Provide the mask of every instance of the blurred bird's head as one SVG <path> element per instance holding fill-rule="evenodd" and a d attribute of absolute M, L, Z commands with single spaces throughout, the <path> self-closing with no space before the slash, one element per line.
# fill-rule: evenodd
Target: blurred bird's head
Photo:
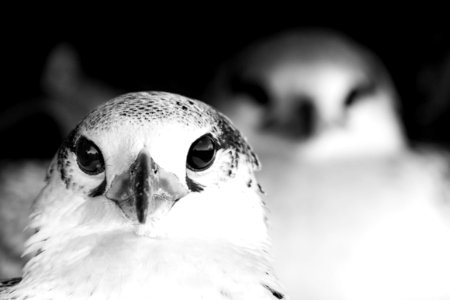
<path fill-rule="evenodd" d="M 298 148 L 300 155 L 307 158 L 332 158 L 389 153 L 403 147 L 404 139 L 397 113 L 398 105 L 397 96 L 387 72 L 381 63 L 371 52 L 338 33 L 327 30 L 304 30 L 284 33 L 250 47 L 235 59 L 225 65 L 211 86 L 209 93 L 214 105 L 229 116 L 234 123 L 245 133 L 258 151 L 266 151 L 267 146 L 293 149 Z"/>
<path fill-rule="evenodd" d="M 254 177 L 254 171 L 260 168 L 258 159 L 243 137 L 227 118 L 203 103 L 177 95 L 160 92 L 143 92 L 123 95 L 112 100 L 90 113 L 72 132 L 60 148 L 49 169 L 47 185 L 41 193 L 35 204 L 31 225 L 37 232 L 29 242 L 31 250 L 40 250 L 74 236 L 95 236 L 117 231 L 135 234 L 144 238 L 167 239 L 190 239 L 223 240 L 236 243 L 252 244 L 265 242 L 266 236 L 264 220 L 264 211 L 259 193 L 259 186 Z"/>

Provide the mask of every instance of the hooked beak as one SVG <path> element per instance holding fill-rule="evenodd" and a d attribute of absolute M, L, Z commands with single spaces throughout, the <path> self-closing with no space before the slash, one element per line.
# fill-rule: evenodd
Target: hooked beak
<path fill-rule="evenodd" d="M 121 174 L 115 176 L 109 189 L 106 193 L 106 197 L 115 202 L 129 219 L 143 224 L 147 221 L 147 216 L 156 216 L 170 210 L 177 200 L 188 194 L 187 188 L 183 186 L 175 174 L 167 172 L 156 164 L 152 158 L 145 151 L 141 151 L 128 170 Z"/>

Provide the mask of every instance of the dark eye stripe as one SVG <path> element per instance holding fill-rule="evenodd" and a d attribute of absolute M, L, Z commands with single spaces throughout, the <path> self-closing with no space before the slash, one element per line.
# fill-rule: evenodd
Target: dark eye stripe
<path fill-rule="evenodd" d="M 198 183 L 187 176 L 186 177 L 186 183 L 190 191 L 191 190 L 193 192 L 199 192 L 204 190 L 204 186 Z"/>
<path fill-rule="evenodd" d="M 100 196 L 101 195 L 105 192 L 106 188 L 106 178 L 105 178 L 100 185 L 90 191 L 89 196 L 94 197 Z"/>
<path fill-rule="evenodd" d="M 374 82 L 367 82 L 359 85 L 353 88 L 348 95 L 344 103 L 344 107 L 349 107 L 353 105 L 357 102 L 362 99 L 363 96 L 366 96 L 371 94 L 375 92 L 376 87 Z"/>

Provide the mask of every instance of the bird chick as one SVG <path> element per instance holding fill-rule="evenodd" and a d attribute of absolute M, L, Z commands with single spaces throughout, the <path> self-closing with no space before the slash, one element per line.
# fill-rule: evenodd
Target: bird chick
<path fill-rule="evenodd" d="M 271 151 L 271 144 L 282 143 L 290 154 L 294 152 L 307 160 L 324 161 L 338 158 L 386 154 L 402 148 L 405 144 L 402 125 L 398 118 L 399 101 L 390 77 L 380 60 L 367 49 L 340 33 L 327 29 L 305 29 L 284 32 L 251 45 L 241 53 L 224 64 L 207 89 L 205 99 L 227 115 L 247 136 L 257 151 Z"/>
<path fill-rule="evenodd" d="M 227 114 L 249 139 L 265 166 L 258 178 L 267 192 L 267 205 L 271 215 L 269 231 L 272 238 L 275 267 L 290 296 L 294 299 L 374 299 L 427 299 L 450 299 L 450 263 L 450 200 L 448 191 L 449 157 L 438 149 L 429 147 L 417 149 L 410 148 L 399 116 L 400 108 L 398 97 L 389 75 L 382 63 L 372 52 L 345 36 L 332 30 L 310 29 L 285 32 L 253 45 L 225 65 L 218 74 L 208 92 L 211 103 Z"/>
<path fill-rule="evenodd" d="M 89 114 L 71 133 L 59 149 L 48 169 L 47 183 L 35 202 L 29 228 L 35 232 L 28 241 L 26 253 L 36 253 L 25 266 L 22 279 L 7 282 L 0 293 L 1 299 L 281 299 L 285 297 L 271 267 L 264 209 L 254 171 L 259 169 L 258 159 L 245 139 L 226 117 L 204 103 L 173 94 L 161 92 L 143 92 L 122 95 L 106 103 Z"/>

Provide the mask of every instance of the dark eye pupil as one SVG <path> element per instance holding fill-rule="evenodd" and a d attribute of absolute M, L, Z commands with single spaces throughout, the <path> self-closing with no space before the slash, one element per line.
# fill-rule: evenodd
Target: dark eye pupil
<path fill-rule="evenodd" d="M 196 140 L 192 145 L 188 153 L 187 162 L 187 167 L 194 171 L 199 171 L 204 170 L 211 166 L 214 160 L 216 152 L 216 146 L 211 136 L 209 135 L 205 135 Z"/>
<path fill-rule="evenodd" d="M 77 161 L 78 165 L 82 171 L 90 175 L 95 175 L 100 173 L 104 171 L 104 161 L 101 153 L 97 146 L 91 141 L 84 137 L 80 137 L 78 141 L 76 146 L 75 153 L 77 157 Z"/>

